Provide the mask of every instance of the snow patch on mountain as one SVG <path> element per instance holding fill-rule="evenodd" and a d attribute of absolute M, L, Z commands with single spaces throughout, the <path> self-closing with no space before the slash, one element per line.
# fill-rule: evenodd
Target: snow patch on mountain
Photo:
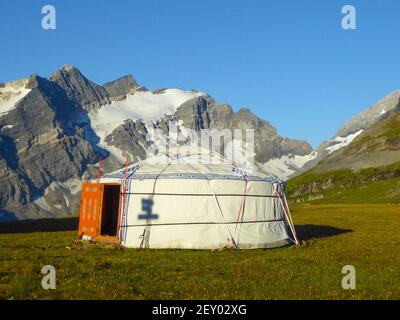
<path fill-rule="evenodd" d="M 58 185 L 66 189 L 73 195 L 74 195 L 80 192 L 81 190 L 81 188 L 82 180 L 77 178 L 72 178 L 62 183 L 58 181 Z"/>
<path fill-rule="evenodd" d="M 123 154 L 123 150 L 120 149 L 114 146 L 107 145 L 106 143 L 100 143 L 101 146 L 109 151 L 119 162 L 124 163 L 126 159 L 126 158 Z"/>
<path fill-rule="evenodd" d="M 42 197 L 37 199 L 33 202 L 42 209 L 46 211 L 51 212 L 51 206 L 49 205 L 44 197 Z"/>
<path fill-rule="evenodd" d="M 177 89 L 167 89 L 161 92 L 147 91 L 138 91 L 131 95 L 127 95 L 125 100 L 118 101 L 114 101 L 110 104 L 104 105 L 96 112 L 90 115 L 92 127 L 95 132 L 102 140 L 127 119 L 138 120 L 138 119 L 155 121 L 160 119 L 164 115 L 172 115 L 180 105 L 193 98 L 205 94 L 201 92 Z"/>
<path fill-rule="evenodd" d="M 14 108 L 17 103 L 31 91 L 31 89 L 26 89 L 25 87 L 29 80 L 17 80 L 19 81 L 9 82 L 1 86 L 0 87 L 0 115 L 8 112 Z"/>
<path fill-rule="evenodd" d="M 79 178 L 72 178 L 64 182 L 54 181 L 45 189 L 43 196 L 36 199 L 32 202 L 43 210 L 49 213 L 54 213 L 54 209 L 63 210 L 66 208 L 70 207 L 71 202 L 75 202 L 74 197 L 81 191 L 81 187 L 83 180 Z"/>
<path fill-rule="evenodd" d="M 328 153 L 329 154 L 342 148 L 350 144 L 355 138 L 361 134 L 364 130 L 360 130 L 356 132 L 345 137 L 337 137 L 332 140 L 333 145 L 330 146 L 325 149 Z"/>
<path fill-rule="evenodd" d="M 5 130 L 13 128 L 13 125 L 7 125 L 1 128 L 2 131 Z"/>
<path fill-rule="evenodd" d="M 290 176 L 299 170 L 305 165 L 316 158 L 318 154 L 315 150 L 309 154 L 304 156 L 296 155 L 286 155 L 279 158 L 275 158 L 268 161 L 268 162 L 264 163 L 263 167 L 268 173 L 272 174 L 280 179 L 285 180 Z"/>

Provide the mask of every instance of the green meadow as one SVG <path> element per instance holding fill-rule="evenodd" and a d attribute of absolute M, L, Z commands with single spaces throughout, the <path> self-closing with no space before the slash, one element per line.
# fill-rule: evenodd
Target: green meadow
<path fill-rule="evenodd" d="M 301 244 L 277 249 L 251 250 L 246 251 L 227 249 L 213 251 L 201 250 L 148 250 L 124 249 L 111 245 L 88 243 L 77 241 L 77 218 L 51 220 L 0 223 L 0 299 L 7 299 L 400 299 L 400 206 L 395 204 L 345 204 L 335 205 L 299 204 L 292 207 L 292 213 Z M 56 269 L 56 290 L 43 290 L 41 284 L 42 278 L 41 269 L 43 265 L 53 265 Z M 353 265 L 356 271 L 356 290 L 344 290 L 341 285 L 343 276 L 342 267 L 346 265 Z"/>
<path fill-rule="evenodd" d="M 396 204 L 400 204 L 400 163 L 396 163 L 391 165 L 354 171 L 347 169 L 318 173 L 311 170 L 289 180 L 287 184 L 288 188 L 288 198 L 291 203 L 302 202 L 317 204 L 384 204 L 389 203 Z M 317 187 L 315 191 L 310 191 L 313 185 Z"/>

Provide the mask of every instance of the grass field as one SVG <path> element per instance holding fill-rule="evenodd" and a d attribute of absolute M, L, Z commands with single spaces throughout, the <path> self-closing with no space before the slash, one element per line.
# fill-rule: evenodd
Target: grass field
<path fill-rule="evenodd" d="M 396 177 L 396 178 L 374 181 L 363 184 L 347 185 L 338 179 L 338 181 L 334 183 L 332 188 L 326 190 L 322 190 L 315 194 L 310 194 L 295 197 L 290 195 L 289 198 L 292 203 L 300 199 L 306 202 L 316 204 L 360 204 L 371 203 L 375 204 L 396 203 L 400 203 L 400 177 Z M 332 176 L 340 177 L 340 174 L 333 173 Z M 346 178 L 347 179 L 352 175 L 349 173 Z"/>
<path fill-rule="evenodd" d="M 292 207 L 294 221 L 302 242 L 300 246 L 265 250 L 236 251 L 227 249 L 219 251 L 169 250 L 147 250 L 121 249 L 110 245 L 88 244 L 76 241 L 76 219 L 51 220 L 31 223 L 9 223 L 0 225 L 0 298 L 5 299 L 204 299 L 400 299 L 400 205 L 307 205 L 303 204 Z M 48 291 L 41 289 L 41 267 L 48 264 L 55 266 L 57 273 L 57 289 Z M 353 265 L 356 269 L 357 290 L 345 290 L 341 288 L 342 267 L 346 265 Z"/>
<path fill-rule="evenodd" d="M 289 180 L 287 184 L 288 192 L 288 197 L 291 202 L 306 202 L 316 204 L 366 204 L 364 203 L 382 204 L 389 203 L 396 204 L 400 204 L 400 162 L 391 165 L 354 171 L 349 169 L 323 172 L 314 172 L 311 170 L 304 173 Z"/>

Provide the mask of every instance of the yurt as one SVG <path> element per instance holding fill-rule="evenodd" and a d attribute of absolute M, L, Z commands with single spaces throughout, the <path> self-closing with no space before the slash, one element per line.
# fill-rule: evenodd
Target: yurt
<path fill-rule="evenodd" d="M 160 154 L 99 178 L 95 183 L 83 183 L 79 227 L 79 237 L 86 240 L 114 242 L 126 247 L 139 248 L 216 249 L 226 247 L 241 249 L 270 248 L 298 243 L 285 195 L 285 183 L 264 173 L 260 168 L 250 170 L 225 159 L 214 153 L 167 156 Z"/>

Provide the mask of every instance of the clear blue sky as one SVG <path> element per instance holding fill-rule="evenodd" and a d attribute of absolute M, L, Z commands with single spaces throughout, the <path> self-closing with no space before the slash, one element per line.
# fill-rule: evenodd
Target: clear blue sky
<path fill-rule="evenodd" d="M 241 107 L 249 107 L 259 116 L 271 122 L 283 136 L 308 140 L 315 147 L 323 140 L 331 138 L 343 122 L 392 91 L 400 88 L 400 2 L 396 0 L 341 1 L 329 0 L 256 1 L 222 0 L 169 0 L 83 1 L 69 0 L 57 1 L 16 0 L 0 2 L 0 82 L 26 77 L 34 72 L 46 77 L 66 63 L 77 66 L 88 78 L 100 84 L 129 73 L 147 88 L 176 87 L 201 90 L 210 94 L 220 103 L 230 103 L 236 111 Z M 46 4 L 53 4 L 57 10 L 57 30 L 45 32 L 41 27 L 41 7 Z M 357 10 L 357 30 L 342 30 L 341 25 L 341 7 L 346 4 L 353 4 Z"/>

